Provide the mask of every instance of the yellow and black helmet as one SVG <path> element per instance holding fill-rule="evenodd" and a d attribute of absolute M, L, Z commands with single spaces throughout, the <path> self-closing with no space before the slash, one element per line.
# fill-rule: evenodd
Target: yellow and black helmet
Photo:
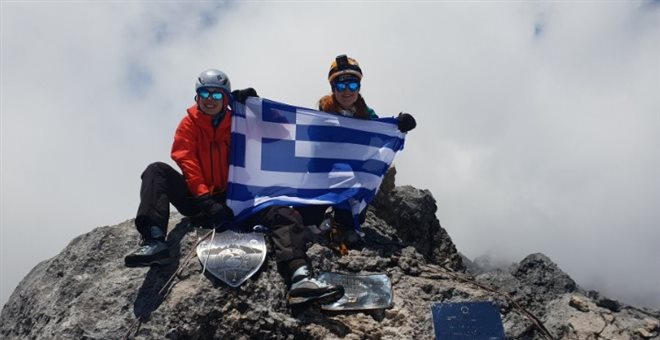
<path fill-rule="evenodd" d="M 330 70 L 328 74 L 328 79 L 331 84 L 337 77 L 345 75 L 349 75 L 354 76 L 361 80 L 363 75 L 359 63 L 355 59 L 347 57 L 346 55 L 338 55 L 335 59 L 331 65 Z"/>

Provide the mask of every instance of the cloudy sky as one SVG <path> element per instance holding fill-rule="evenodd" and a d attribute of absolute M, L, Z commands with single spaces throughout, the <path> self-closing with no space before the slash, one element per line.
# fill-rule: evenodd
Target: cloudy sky
<path fill-rule="evenodd" d="M 168 161 L 173 132 L 193 98 L 195 76 L 205 68 L 218 68 L 228 73 L 235 88 L 254 86 L 262 97 L 310 108 L 329 90 L 325 75 L 335 55 L 346 53 L 360 61 L 364 74 L 362 94 L 381 117 L 408 111 L 417 118 L 418 128 L 409 134 L 404 151 L 397 158 L 397 182 L 431 190 L 438 203 L 438 217 L 461 251 L 471 259 L 486 253 L 504 262 L 519 261 L 529 253 L 544 252 L 581 285 L 629 303 L 660 308 L 660 1 L 547 2 L 517 1 L 480 2 L 386 1 L 364 2 L 228 2 L 112 1 L 87 2 L 5 1 L 1 2 L 1 226 L 1 304 L 5 303 L 20 280 L 39 262 L 58 254 L 73 238 L 96 227 L 116 224 L 134 216 L 138 202 L 139 176 L 148 162 Z"/>

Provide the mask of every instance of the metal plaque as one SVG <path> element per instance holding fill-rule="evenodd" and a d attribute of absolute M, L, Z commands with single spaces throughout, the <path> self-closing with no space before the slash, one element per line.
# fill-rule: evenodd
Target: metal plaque
<path fill-rule="evenodd" d="M 257 271 L 265 261 L 267 250 L 264 235 L 261 233 L 249 232 L 251 233 L 240 233 L 230 230 L 219 233 L 215 233 L 199 243 L 196 249 L 197 255 L 203 267 L 215 276 L 232 287 L 237 287 L 243 283 Z"/>
<path fill-rule="evenodd" d="M 435 336 L 436 340 L 506 340 L 499 311 L 493 303 L 489 302 L 458 302 L 456 303 L 436 303 L 431 306 Z"/>
<path fill-rule="evenodd" d="M 320 272 L 319 279 L 334 285 L 340 285 L 344 287 L 345 293 L 343 297 L 334 303 L 320 306 L 323 310 L 336 311 L 369 310 L 390 308 L 393 304 L 391 282 L 386 274 L 343 274 L 327 272 Z"/>

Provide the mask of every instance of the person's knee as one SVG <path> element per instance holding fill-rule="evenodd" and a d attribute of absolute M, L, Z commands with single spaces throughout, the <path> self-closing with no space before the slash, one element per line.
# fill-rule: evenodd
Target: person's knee
<path fill-rule="evenodd" d="M 155 162 L 148 165 L 147 169 L 151 169 L 161 171 L 171 168 L 171 166 L 166 163 L 158 161 L 159 162 Z"/>
<path fill-rule="evenodd" d="M 278 214 L 298 223 L 302 224 L 302 216 L 297 210 L 287 206 L 283 206 L 278 208 Z"/>
<path fill-rule="evenodd" d="M 141 177 L 143 178 L 150 175 L 158 173 L 164 173 L 168 168 L 172 168 L 169 165 L 163 162 L 156 162 L 149 164 L 143 172 Z"/>
<path fill-rule="evenodd" d="M 300 232 L 303 228 L 303 220 L 301 214 L 297 210 L 287 206 L 279 206 L 273 208 L 272 214 L 275 216 L 273 226 L 271 226 L 275 228 L 283 226 L 288 226 L 293 229 Z"/>

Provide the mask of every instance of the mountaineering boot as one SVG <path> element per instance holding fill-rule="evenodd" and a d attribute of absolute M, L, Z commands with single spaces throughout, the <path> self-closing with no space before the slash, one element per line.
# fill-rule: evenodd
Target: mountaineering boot
<path fill-rule="evenodd" d="M 166 264 L 170 262 L 170 257 L 169 250 L 165 241 L 165 236 L 159 227 L 153 226 L 151 229 L 150 238 L 143 238 L 139 248 L 125 257 L 125 266 L 130 267 L 145 266 Z"/>
<path fill-rule="evenodd" d="M 314 304 L 328 304 L 339 300 L 344 294 L 344 287 L 332 285 L 324 281 L 317 279 L 311 277 L 307 265 L 298 268 L 293 275 L 291 287 L 289 291 L 289 296 L 288 301 L 289 305 Z"/>

